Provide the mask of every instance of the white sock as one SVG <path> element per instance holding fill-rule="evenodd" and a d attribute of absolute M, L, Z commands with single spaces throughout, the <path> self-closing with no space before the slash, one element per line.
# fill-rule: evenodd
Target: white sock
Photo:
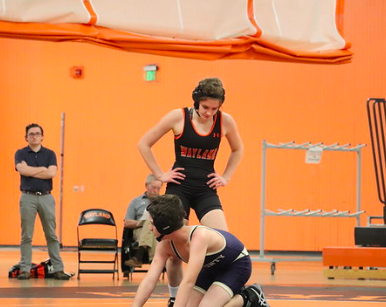
<path fill-rule="evenodd" d="M 170 297 L 174 297 L 175 298 L 177 294 L 178 288 L 178 286 L 174 287 L 173 287 L 169 285 L 168 285 Z"/>

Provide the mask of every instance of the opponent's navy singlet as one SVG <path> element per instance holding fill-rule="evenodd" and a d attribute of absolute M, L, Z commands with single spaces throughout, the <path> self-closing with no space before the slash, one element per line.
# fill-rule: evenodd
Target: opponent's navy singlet
<path fill-rule="evenodd" d="M 189 241 L 190 241 L 193 234 L 195 230 L 199 227 L 206 228 L 218 233 L 222 236 L 224 240 L 224 244 L 222 248 L 215 252 L 211 253 L 207 253 L 204 261 L 203 268 L 213 268 L 217 269 L 226 268 L 235 261 L 240 258 L 249 255 L 245 247 L 242 242 L 232 234 L 226 231 L 222 230 L 209 228 L 205 226 L 200 225 L 196 225 L 191 231 Z M 173 241 L 170 241 L 172 249 L 176 256 L 187 264 L 187 260 L 183 258 L 177 249 Z"/>

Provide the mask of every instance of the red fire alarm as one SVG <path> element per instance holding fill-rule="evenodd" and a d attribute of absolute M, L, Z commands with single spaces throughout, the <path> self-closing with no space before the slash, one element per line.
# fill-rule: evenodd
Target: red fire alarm
<path fill-rule="evenodd" d="M 70 68 L 70 76 L 75 79 L 83 79 L 84 77 L 84 67 L 82 66 L 74 66 Z"/>

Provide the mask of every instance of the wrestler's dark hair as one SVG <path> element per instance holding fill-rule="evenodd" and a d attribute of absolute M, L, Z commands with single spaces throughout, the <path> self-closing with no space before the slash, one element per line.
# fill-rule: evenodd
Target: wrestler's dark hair
<path fill-rule="evenodd" d="M 157 230 L 161 235 L 165 235 L 170 234 L 175 231 L 181 228 L 184 224 L 184 219 L 186 214 L 181 201 L 178 196 L 174 195 L 166 195 L 162 195 L 149 198 L 150 203 L 147 208 L 148 211 L 153 220 L 153 223 Z"/>
<path fill-rule="evenodd" d="M 25 129 L 26 133 L 25 132 L 25 137 L 29 136 L 28 135 L 28 133 L 29 129 L 37 127 L 40 128 L 42 136 L 44 135 L 44 131 L 42 127 L 38 124 L 34 123 L 30 123 L 32 124 L 27 125 Z"/>
<path fill-rule="evenodd" d="M 198 86 L 193 90 L 192 94 L 192 98 L 194 102 L 194 108 L 197 110 L 199 107 L 200 101 L 210 98 L 218 99 L 221 103 L 221 104 L 224 102 L 225 98 L 225 90 L 223 87 L 221 80 L 217 78 L 207 78 L 199 82 Z"/>

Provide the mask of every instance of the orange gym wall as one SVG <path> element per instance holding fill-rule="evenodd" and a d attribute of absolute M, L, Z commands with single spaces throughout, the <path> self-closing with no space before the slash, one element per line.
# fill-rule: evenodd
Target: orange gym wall
<path fill-rule="evenodd" d="M 61 136 L 61 114 L 65 113 L 63 208 L 62 242 L 64 246 L 76 246 L 76 225 L 80 211 L 92 207 L 102 207 L 113 211 L 121 233 L 125 211 L 130 200 L 144 191 L 144 181 L 148 171 L 135 146 L 145 131 L 170 109 L 191 106 L 191 92 L 201 78 L 212 76 L 221 77 L 226 89 L 226 100 L 222 109 L 236 119 L 245 147 L 244 157 L 229 185 L 219 191 L 230 230 L 243 240 L 249 249 L 258 251 L 260 241 L 261 167 L 262 139 L 274 144 L 293 141 L 297 143 L 308 142 L 367 144 L 362 153 L 362 209 L 366 211 L 360 222 L 365 225 L 367 215 L 380 215 L 382 207 L 377 198 L 366 111 L 366 100 L 370 97 L 385 97 L 385 22 L 386 4 L 378 0 L 351 0 L 345 2 L 344 38 L 352 42 L 353 63 L 338 66 L 234 60 L 209 62 L 128 53 L 81 43 L 54 43 L 22 40 L 0 39 L 0 127 L 3 135 L 0 156 L 0 184 L 2 216 L 0 226 L 0 245 L 18 245 L 20 236 L 18 174 L 14 169 L 13 157 L 16 150 L 26 145 L 24 138 L 24 127 L 31 122 L 39 122 L 45 129 L 44 145 L 55 150 L 59 160 Z M 305 151 L 295 151 L 268 149 L 267 156 L 266 208 L 273 210 L 282 209 L 334 209 L 355 211 L 356 157 L 354 153 L 325 152 L 320 165 L 305 165 Z M 354 245 L 355 218 L 266 217 L 265 248 L 269 250 L 294 250 L 319 251 L 325 246 L 339 246 Z M 163 169 L 167 170 L 173 162 L 172 134 L 168 134 L 154 149 Z M 154 63 L 160 66 L 156 82 L 145 82 L 143 66 Z M 72 66 L 85 66 L 85 79 L 76 80 L 69 76 Z M 228 151 L 225 138 L 217 162 L 218 172 L 223 169 Z M 36 222 L 34 245 L 45 245 L 40 223 Z M 59 206 L 59 171 L 54 183 L 54 195 Z"/>

